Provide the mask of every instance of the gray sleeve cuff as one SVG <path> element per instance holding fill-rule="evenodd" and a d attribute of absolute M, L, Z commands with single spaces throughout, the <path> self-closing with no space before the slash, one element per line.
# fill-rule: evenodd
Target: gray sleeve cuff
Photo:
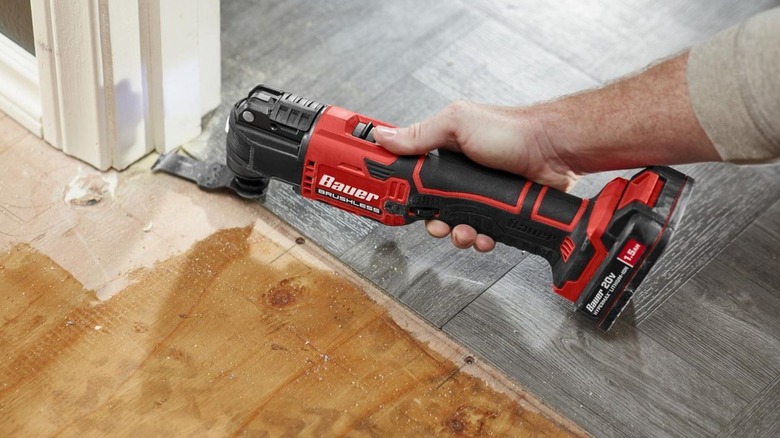
<path fill-rule="evenodd" d="M 780 8 L 776 8 L 753 17 L 739 26 L 729 29 L 710 40 L 692 49 L 689 56 L 687 78 L 691 102 L 696 116 L 723 159 L 734 162 L 765 162 L 780 157 Z"/>

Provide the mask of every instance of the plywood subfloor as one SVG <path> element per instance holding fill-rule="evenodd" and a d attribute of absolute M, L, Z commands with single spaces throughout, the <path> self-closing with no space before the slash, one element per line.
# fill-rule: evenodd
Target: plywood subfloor
<path fill-rule="evenodd" d="M 657 266 L 614 331 L 606 336 L 572 314 L 568 303 L 551 293 L 549 268 L 540 258 L 502 246 L 490 255 L 454 250 L 448 242 L 431 240 L 420 226 L 390 229 L 301 199 L 279 184 L 272 186 L 266 207 L 409 307 L 597 436 L 713 436 L 718 434 L 772 436 L 772 424 L 779 424 L 777 380 L 780 375 L 780 334 L 776 318 L 780 295 L 776 273 L 780 271 L 779 227 L 780 173 L 778 166 L 744 167 L 722 164 L 679 166 L 698 181 L 682 225 L 665 258 Z M 208 123 L 208 132 L 186 147 L 201 158 L 224 160 L 224 118 L 232 104 L 258 83 L 265 83 L 327 103 L 339 105 L 397 124 L 408 124 L 436 112 L 451 100 L 466 99 L 508 105 L 523 105 L 598 85 L 704 40 L 719 31 L 765 9 L 780 6 L 778 0 L 669 0 L 461 1 L 408 0 L 385 2 L 246 1 L 223 2 L 223 104 Z M 631 172 L 613 172 L 585 177 L 573 192 L 592 197 L 608 180 Z"/>
<path fill-rule="evenodd" d="M 586 436 L 580 430 L 521 390 L 493 369 L 345 268 L 257 204 L 199 191 L 195 186 L 171 177 L 149 174 L 153 156 L 123 173 L 100 173 L 42 143 L 4 116 L 0 116 L 0 407 L 0 436 L 300 436 L 464 436 Z"/>

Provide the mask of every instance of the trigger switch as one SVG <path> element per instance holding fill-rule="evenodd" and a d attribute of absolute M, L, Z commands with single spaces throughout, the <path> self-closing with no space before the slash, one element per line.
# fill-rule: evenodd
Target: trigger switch
<path fill-rule="evenodd" d="M 365 123 L 359 122 L 361 123 L 358 123 L 354 130 L 353 129 L 352 135 L 360 138 L 367 125 Z"/>
<path fill-rule="evenodd" d="M 375 142 L 372 134 L 374 126 L 372 122 L 366 123 L 359 122 L 353 130 L 351 134 L 355 137 L 366 140 L 370 142 Z"/>
<path fill-rule="evenodd" d="M 436 217 L 440 211 L 436 208 L 412 207 L 410 209 L 411 213 L 418 217 L 425 219 L 428 219 Z"/>

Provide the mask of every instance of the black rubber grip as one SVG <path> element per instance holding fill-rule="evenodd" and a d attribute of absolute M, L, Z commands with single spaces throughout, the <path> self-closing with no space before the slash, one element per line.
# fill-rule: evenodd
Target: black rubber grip
<path fill-rule="evenodd" d="M 444 150 L 440 150 L 438 155 L 429 155 L 423 164 L 419 175 L 423 186 L 428 189 L 471 194 L 495 200 L 509 206 L 515 205 L 527 180 L 522 177 L 482 166 L 468 159 L 465 155 Z"/>
<path fill-rule="evenodd" d="M 575 218 L 580 209 L 582 200 L 581 199 L 567 193 L 548 188 L 544 191 L 542 200 L 539 204 L 537 211 L 537 215 L 563 224 L 570 224 Z"/>
<path fill-rule="evenodd" d="M 483 167 L 460 154 L 440 151 L 440 155 L 429 154 L 420 165 L 415 161 L 415 188 L 409 198 L 407 217 L 409 221 L 434 218 L 441 220 L 451 225 L 466 224 L 497 241 L 540 255 L 555 263 L 560 257 L 560 247 L 573 225 L 572 221 L 583 204 L 583 200 L 551 188 L 532 183 L 520 176 Z M 543 216 L 553 221 L 535 221 L 533 211 L 538 201 L 536 216 Z M 405 160 L 405 167 L 412 164 Z"/>

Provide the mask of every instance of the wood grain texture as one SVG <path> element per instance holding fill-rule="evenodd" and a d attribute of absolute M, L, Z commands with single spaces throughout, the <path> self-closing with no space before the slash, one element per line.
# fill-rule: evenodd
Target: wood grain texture
<path fill-rule="evenodd" d="M 65 435 L 99 434 L 204 435 L 246 434 L 251 435 L 403 435 L 464 434 L 475 436 L 534 434 L 569 436 L 570 432 L 462 371 L 460 366 L 418 343 L 348 279 L 314 268 L 304 261 L 312 253 L 281 247 L 248 227 L 220 231 L 182 255 L 135 274 L 133 284 L 104 303 L 51 260 L 23 243 L 0 257 L 0 286 L 4 324 L 0 329 L 0 348 L 3 352 L 0 431 L 5 435 Z"/>
<path fill-rule="evenodd" d="M 194 185 L 149 172 L 150 159 L 120 174 L 96 172 L 27 135 L 0 151 L 0 303 L 0 436 L 151 435 L 293 435 L 408 436 L 455 435 L 478 436 L 581 436 L 585 434 L 465 350 L 305 240 L 260 205 L 200 191 Z M 1 118 L 0 129 L 13 132 L 9 118 Z"/>
<path fill-rule="evenodd" d="M 780 179 L 755 170 L 751 167 L 712 163 L 700 165 L 680 166 L 681 170 L 694 178 L 697 182 L 682 222 L 664 256 L 654 267 L 653 275 L 642 284 L 642 292 L 635 297 L 634 304 L 636 308 L 635 323 L 640 324 L 658 308 L 690 278 L 718 254 L 744 229 L 780 198 Z"/>
<path fill-rule="evenodd" d="M 749 401 L 780 373 L 780 322 L 777 317 L 780 312 L 777 286 L 780 280 L 780 200 L 744 231 L 711 262 L 685 284 L 657 311 L 642 323 L 641 329 L 667 348 L 705 373 L 716 378 L 733 391 Z"/>
<path fill-rule="evenodd" d="M 234 11 L 224 9 L 222 13 L 236 18 L 229 23 L 239 29 L 262 29 L 250 38 L 241 38 L 229 52 L 236 54 L 231 61 L 248 74 L 235 76 L 229 88 L 243 95 L 257 83 L 264 81 L 286 90 L 304 89 L 309 97 L 316 99 L 327 99 L 328 103 L 355 108 L 373 99 L 425 61 L 441 51 L 464 33 L 481 23 L 482 17 L 465 5 L 456 3 L 442 5 L 429 1 L 418 2 L 408 1 L 384 3 L 375 7 L 367 7 L 363 1 L 351 0 L 322 6 L 302 1 L 286 2 L 261 13 L 249 14 L 254 9 L 251 2 L 233 2 Z M 294 34 L 280 32 L 279 23 L 298 32 Z M 262 41 L 261 49 L 247 49 L 246 44 L 256 45 Z"/>
<path fill-rule="evenodd" d="M 606 336 L 588 321 L 573 314 L 571 304 L 548 291 L 551 275 L 546 261 L 534 256 L 524 260 L 445 326 L 443 330 L 495 364 L 547 403 L 556 407 L 564 414 L 595 436 L 711 436 L 718 432 L 742 407 L 746 401 L 717 380 L 696 368 L 642 331 L 620 319 Z"/>
<path fill-rule="evenodd" d="M 283 183 L 272 181 L 268 190 L 264 206 L 284 220 L 303 234 L 325 248 L 332 254 L 338 256 L 344 253 L 353 246 L 355 241 L 359 241 L 378 227 L 376 223 L 364 218 L 358 218 L 353 215 L 333 208 L 324 204 L 308 200 L 293 192 L 289 185 Z"/>
<path fill-rule="evenodd" d="M 489 258 L 475 251 L 463 251 L 453 252 L 449 239 L 435 240 L 428 235 L 422 224 L 399 228 L 379 228 L 358 243 L 342 256 L 341 260 L 418 313 L 439 328 L 474 300 L 498 278 L 502 276 L 528 254 L 506 246 L 499 247 Z"/>
<path fill-rule="evenodd" d="M 522 105 L 550 99 L 566 94 L 597 86 L 599 82 L 544 48 L 522 33 L 517 32 L 503 24 L 490 20 L 470 31 L 421 66 L 413 73 L 413 77 L 426 84 L 450 100 L 470 99 L 493 104 Z"/>
<path fill-rule="evenodd" d="M 733 421 L 718 434 L 718 438 L 724 438 L 736 436 L 748 438 L 775 437 L 780 435 L 780 413 L 778 413 L 777 407 L 780 403 L 780 374 L 771 383 L 764 388 L 760 394 L 756 397 L 737 415 Z"/>
<path fill-rule="evenodd" d="M 715 33 L 756 13 L 779 4 L 777 0 L 738 1 L 722 0 L 713 1 L 705 0 L 633 0 L 617 3 L 607 0 L 566 0 L 543 6 L 531 0 L 490 0 L 473 5 L 496 20 L 505 23 L 572 65 L 602 81 L 625 75 L 642 68 L 658 59 L 669 56 L 704 40 Z"/>

